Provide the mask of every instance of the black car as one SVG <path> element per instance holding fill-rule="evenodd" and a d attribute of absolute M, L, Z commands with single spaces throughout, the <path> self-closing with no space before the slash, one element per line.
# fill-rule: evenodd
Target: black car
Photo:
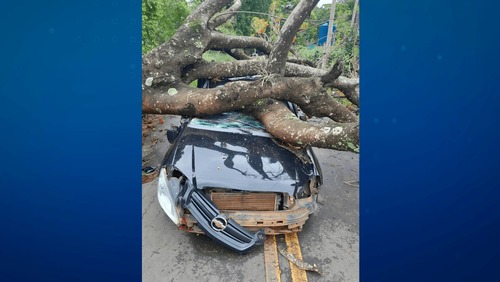
<path fill-rule="evenodd" d="M 245 254 L 257 246 L 263 244 L 265 234 L 282 234 L 300 231 L 311 213 L 316 212 L 318 188 L 321 184 L 321 170 L 312 149 L 308 146 L 297 148 L 286 145 L 271 136 L 259 121 L 242 112 L 229 112 L 204 118 L 183 118 L 179 127 L 168 133 L 171 145 L 161 165 L 158 187 L 158 197 L 161 207 L 178 227 L 189 232 L 204 234 L 236 252 Z M 290 103 L 292 110 L 296 113 L 296 108 Z"/>

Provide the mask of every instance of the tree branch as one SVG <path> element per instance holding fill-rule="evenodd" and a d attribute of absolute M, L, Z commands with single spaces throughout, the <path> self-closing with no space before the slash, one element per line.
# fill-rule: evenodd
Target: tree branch
<path fill-rule="evenodd" d="M 359 106 L 359 79 L 348 78 L 346 77 L 340 76 L 333 82 L 332 86 L 335 88 L 339 89 L 345 95 L 348 100 L 357 106 Z"/>
<path fill-rule="evenodd" d="M 183 82 L 187 83 L 200 78 L 210 78 L 221 77 L 219 78 L 238 76 L 245 76 L 263 74 L 267 65 L 267 62 L 262 60 L 257 59 L 255 60 L 250 60 L 226 62 L 214 63 L 203 62 L 197 63 L 184 70 Z M 285 77 L 308 77 L 321 76 L 325 74 L 325 71 L 319 69 L 292 63 L 286 63 Z"/>
<path fill-rule="evenodd" d="M 234 58 L 238 60 L 249 60 L 253 58 L 249 56 L 241 49 L 226 49 L 225 52 Z"/>
<path fill-rule="evenodd" d="M 310 60 L 306 59 L 298 58 L 288 58 L 287 61 L 288 62 L 297 64 L 302 65 L 306 65 L 312 67 L 316 67 L 315 63 Z"/>
<path fill-rule="evenodd" d="M 208 25 L 208 29 L 213 30 L 227 21 L 234 16 L 236 11 L 237 11 L 241 8 L 242 4 L 240 0 L 236 0 L 233 5 L 229 8 L 223 13 L 215 16 L 209 21 Z"/>
<path fill-rule="evenodd" d="M 320 0 L 314 0 L 310 1 L 300 1 L 286 20 L 280 32 L 281 33 L 270 54 L 268 64 L 268 71 L 273 74 L 284 75 L 286 61 L 293 39 L 303 22 L 310 14 L 319 1 Z"/>
<path fill-rule="evenodd" d="M 212 32 L 212 36 L 210 41 L 207 47 L 209 49 L 225 49 L 248 48 L 255 48 L 264 53 L 268 54 L 272 51 L 272 46 L 266 41 L 260 38 L 255 37 L 243 36 L 235 36 L 225 35 L 219 32 Z"/>
<path fill-rule="evenodd" d="M 175 83 L 181 76 L 181 70 L 186 66 L 201 60 L 202 55 L 211 38 L 211 34 L 207 27 L 208 20 L 218 11 L 224 7 L 230 0 L 222 0 L 218 1 L 205 1 L 194 11 L 190 14 L 169 41 L 152 50 L 142 57 L 142 89 L 147 91 L 148 86 L 165 85 Z"/>
<path fill-rule="evenodd" d="M 186 18 L 186 22 L 191 22 L 200 21 L 206 28 L 209 21 L 212 17 L 232 0 L 217 0 L 215 1 L 204 1 Z"/>
<path fill-rule="evenodd" d="M 354 122 L 358 120 L 354 114 L 323 91 L 323 86 L 318 78 L 288 78 L 280 77 L 273 81 L 266 83 L 259 81 L 237 81 L 225 84 L 224 87 L 205 89 L 191 87 L 182 83 L 172 87 L 156 87 L 147 95 L 143 96 L 143 113 L 158 114 L 172 114 L 194 116 L 201 116 L 242 109 L 260 99 L 271 98 L 290 101 L 300 106 L 308 116 L 327 117 L 339 122 Z"/>
<path fill-rule="evenodd" d="M 287 143 L 301 146 L 306 144 L 317 147 L 328 148 L 334 148 L 337 150 L 342 150 L 357 151 L 359 147 L 359 127 L 357 123 L 347 123 L 342 124 L 331 122 L 321 125 L 316 125 L 300 120 L 292 113 L 288 109 L 284 103 L 272 99 L 268 99 L 263 102 L 252 104 L 248 111 L 256 118 L 261 121 L 268 131 L 274 136 L 278 136 L 278 138 Z"/>
<path fill-rule="evenodd" d="M 337 61 L 328 72 L 327 72 L 321 76 L 321 81 L 325 84 L 332 83 L 341 75 L 342 71 L 342 65 L 341 60 L 337 60 Z"/>
<path fill-rule="evenodd" d="M 325 85 L 341 90 L 349 100 L 357 105 L 359 96 L 358 90 L 359 80 L 339 76 L 338 69 L 333 67 L 329 72 L 312 67 L 286 62 L 291 43 L 300 25 L 313 9 L 318 0 L 302 0 L 285 23 L 277 43 L 271 44 L 260 38 L 253 37 L 224 35 L 210 29 L 215 27 L 222 22 L 226 15 L 234 14 L 241 3 L 237 0 L 230 9 L 216 17 L 213 16 L 231 1 L 228 0 L 205 0 L 191 14 L 170 40 L 143 56 L 142 64 L 143 114 L 170 114 L 192 116 L 202 116 L 243 109 L 250 109 L 257 118 L 262 121 L 272 135 L 287 142 L 297 144 L 310 144 L 314 146 L 344 150 L 355 150 L 359 141 L 357 124 L 357 116 L 325 92 Z M 219 78 L 244 76 L 259 74 L 262 78 L 258 81 L 237 81 L 228 83 L 221 87 L 206 89 L 192 87 L 186 84 L 198 78 L 210 78 L 215 80 Z M 292 115 L 282 102 L 275 103 L 274 99 L 290 101 L 298 105 L 308 116 L 327 117 L 331 120 L 348 124 L 339 124 L 331 122 L 321 126 L 304 122 Z M 203 61 L 202 56 L 205 51 L 210 49 L 223 50 L 242 61 L 219 63 L 208 63 Z M 253 48 L 270 55 L 251 59 L 242 51 L 246 48 Z"/>
<path fill-rule="evenodd" d="M 260 74 L 264 68 L 265 62 L 261 60 L 246 60 L 242 61 L 221 62 L 217 63 L 213 62 L 208 63 L 206 62 L 198 63 L 194 65 L 189 69 L 185 69 L 185 75 L 183 79 L 185 83 L 189 83 L 197 79 L 203 78 L 208 79 L 219 78 L 236 77 L 254 75 Z"/>

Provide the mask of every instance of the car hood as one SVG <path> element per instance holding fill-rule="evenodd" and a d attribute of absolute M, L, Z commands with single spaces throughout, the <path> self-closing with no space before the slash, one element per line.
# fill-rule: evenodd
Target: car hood
<path fill-rule="evenodd" d="M 240 133 L 206 130 L 186 127 L 178 137 L 176 141 L 172 146 L 163 165 L 174 167 L 184 174 L 198 190 L 209 187 L 259 192 L 279 192 L 294 195 L 298 188 L 306 184 L 314 174 L 314 165 L 304 149 L 296 150 L 287 149 L 277 144 L 273 138 L 253 135 L 248 133 Z"/>

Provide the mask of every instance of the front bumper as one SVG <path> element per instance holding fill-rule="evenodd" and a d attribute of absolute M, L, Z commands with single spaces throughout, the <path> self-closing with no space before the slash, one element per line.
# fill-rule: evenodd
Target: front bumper
<path fill-rule="evenodd" d="M 310 214 L 314 213 L 317 209 L 317 195 L 313 195 L 306 198 L 296 200 L 294 206 L 287 210 L 271 211 L 219 211 L 227 217 L 235 221 L 248 230 L 254 232 L 262 229 L 266 235 L 275 235 L 302 231 L 302 227 L 308 219 Z M 198 233 L 205 233 L 197 228 L 200 224 L 199 220 L 191 214 L 185 213 L 181 219 L 181 223 L 189 232 Z"/>
<path fill-rule="evenodd" d="M 221 213 L 213 203 L 205 196 L 204 192 L 194 188 L 193 186 L 174 177 L 170 177 L 167 181 L 167 176 L 165 168 L 161 168 L 158 187 L 158 198 L 160 205 L 164 211 L 176 225 L 182 228 L 183 209 L 189 210 L 189 216 L 196 220 L 200 232 L 205 234 L 217 242 L 240 254 L 247 253 L 257 246 L 263 244 L 265 235 L 263 231 L 250 232 L 232 219 Z"/>
<path fill-rule="evenodd" d="M 216 206 L 206 195 L 204 191 L 194 188 L 191 184 L 179 181 L 175 178 L 171 178 L 167 181 L 160 180 L 158 190 L 158 198 L 163 209 L 176 225 L 181 229 L 196 233 L 202 233 L 233 251 L 241 254 L 248 253 L 256 247 L 263 244 L 266 234 L 282 234 L 300 231 L 311 213 L 317 211 L 317 195 L 295 200 L 294 205 L 287 210 L 271 211 L 220 211 Z M 160 174 L 160 178 L 166 179 L 164 168 Z M 184 214 L 183 209 L 188 211 Z"/>

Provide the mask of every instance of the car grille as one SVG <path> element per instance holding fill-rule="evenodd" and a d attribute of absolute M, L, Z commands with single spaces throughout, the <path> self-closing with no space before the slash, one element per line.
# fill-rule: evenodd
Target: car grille
<path fill-rule="evenodd" d="M 278 202 L 279 204 L 277 193 L 256 193 L 234 192 L 218 192 L 214 191 L 210 193 L 210 198 L 214 204 L 218 207 L 219 210 L 231 210 L 254 211 L 272 211 L 277 210 Z"/>
<path fill-rule="evenodd" d="M 215 230 L 210 223 L 219 215 L 219 212 L 215 206 L 201 193 L 197 190 L 193 190 L 188 199 L 186 207 L 191 213 L 196 220 L 198 225 L 208 236 L 239 253 L 247 253 L 257 245 L 262 245 L 264 238 L 264 231 L 260 231 L 253 233 L 244 228 L 231 218 L 227 219 L 227 225 L 220 230 Z"/>

